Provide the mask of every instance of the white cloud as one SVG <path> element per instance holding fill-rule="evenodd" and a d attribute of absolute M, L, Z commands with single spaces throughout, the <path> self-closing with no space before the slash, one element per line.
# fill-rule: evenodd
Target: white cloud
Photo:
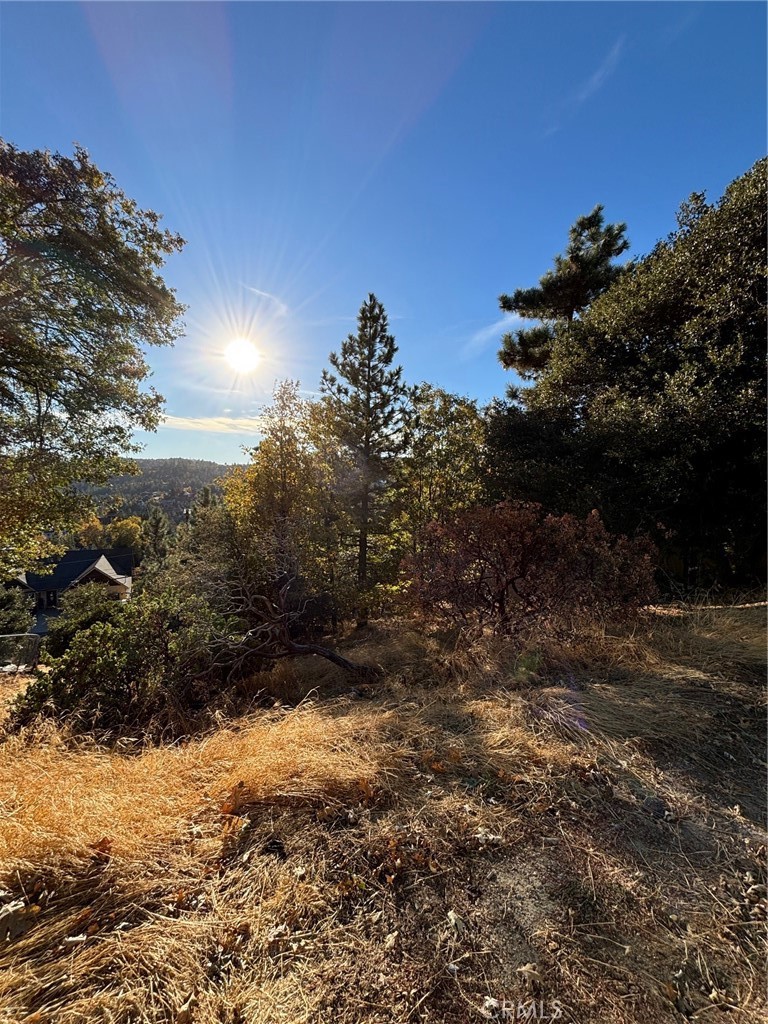
<path fill-rule="evenodd" d="M 284 317 L 288 315 L 289 311 L 289 307 L 277 296 L 263 290 L 244 284 L 243 287 L 252 292 L 272 302 L 276 307 L 276 315 L 279 317 Z"/>
<path fill-rule="evenodd" d="M 561 110 L 563 115 L 576 110 L 597 93 L 605 84 L 617 68 L 624 46 L 626 36 L 622 35 L 617 40 L 600 65 L 586 81 L 573 93 L 564 100 L 561 106 Z M 559 117 L 540 137 L 545 139 L 559 132 L 562 126 L 562 121 Z"/>
<path fill-rule="evenodd" d="M 467 361 L 487 349 L 491 343 L 499 344 L 503 335 L 523 325 L 523 319 L 515 314 L 505 313 L 502 317 L 491 324 L 476 331 L 462 347 L 459 354 L 461 361 Z"/>
<path fill-rule="evenodd" d="M 621 55 L 626 37 L 622 35 L 616 42 L 599 67 L 573 96 L 572 101 L 576 106 L 580 106 L 600 90 L 616 69 Z"/>
<path fill-rule="evenodd" d="M 230 434 L 246 434 L 255 435 L 260 433 L 261 425 L 261 417 L 186 417 L 167 415 L 159 427 L 167 429 Z"/>

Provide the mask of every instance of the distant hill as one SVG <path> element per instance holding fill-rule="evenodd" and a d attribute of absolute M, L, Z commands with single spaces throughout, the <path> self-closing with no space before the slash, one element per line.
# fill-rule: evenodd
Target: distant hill
<path fill-rule="evenodd" d="M 120 517 L 132 515 L 145 515 L 151 505 L 158 505 L 168 515 L 172 522 L 177 523 L 183 519 L 185 509 L 189 507 L 205 485 L 215 486 L 215 481 L 226 475 L 235 465 L 221 464 L 205 460 L 179 458 L 135 460 L 141 472 L 137 475 L 123 475 L 114 477 L 105 485 L 88 489 L 99 505 L 108 506 L 112 498 L 120 498 L 122 502 L 118 513 Z"/>

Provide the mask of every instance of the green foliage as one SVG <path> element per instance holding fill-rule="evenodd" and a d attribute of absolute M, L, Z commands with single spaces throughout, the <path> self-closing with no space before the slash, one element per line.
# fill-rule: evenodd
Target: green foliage
<path fill-rule="evenodd" d="M 45 646 L 48 653 L 54 658 L 62 656 L 70 646 L 77 634 L 89 628 L 96 623 L 110 623 L 121 613 L 121 604 L 109 595 L 105 587 L 98 583 L 88 583 L 78 586 L 72 587 L 62 596 L 60 604 L 61 610 L 59 615 L 49 620 L 48 633 L 45 639 Z"/>
<path fill-rule="evenodd" d="M 124 453 L 137 450 L 133 437 L 134 428 L 153 429 L 158 421 L 161 399 L 153 390 L 140 387 L 149 373 L 142 346 L 170 344 L 177 335 L 181 307 L 158 273 L 167 256 L 181 248 L 182 239 L 160 228 L 158 214 L 140 209 L 77 147 L 72 158 L 43 151 L 24 152 L 0 139 L 0 505 L 0 573 L 26 568 L 52 550 L 44 531 L 68 529 L 82 509 L 85 497 L 71 488 L 74 481 L 102 482 L 120 470 Z"/>
<path fill-rule="evenodd" d="M 157 505 L 164 511 L 173 525 L 177 525 L 183 521 L 188 511 L 207 485 L 215 496 L 220 492 L 215 483 L 229 472 L 230 466 L 204 460 L 179 458 L 161 459 L 137 459 L 133 460 L 138 472 L 131 474 L 123 474 L 112 477 L 104 484 L 90 486 L 86 489 L 103 515 L 113 515 L 119 511 L 121 515 L 146 517 L 152 506 Z"/>
<path fill-rule="evenodd" d="M 27 633 L 33 624 L 33 601 L 29 594 L 16 586 L 0 587 L 0 635 L 6 634 Z"/>
<path fill-rule="evenodd" d="M 123 518 L 116 518 L 108 523 L 105 530 L 108 546 L 117 548 L 122 547 L 131 548 L 136 555 L 141 555 L 143 544 L 143 525 L 141 519 L 137 516 L 130 516 Z"/>
<path fill-rule="evenodd" d="M 564 254 L 555 256 L 555 266 L 542 277 L 538 287 L 517 290 L 511 295 L 501 294 L 499 301 L 501 310 L 541 322 L 529 328 L 521 329 L 504 337 L 499 357 L 504 367 L 516 370 L 524 378 L 530 378 L 545 369 L 550 359 L 555 332 L 559 324 L 572 321 L 586 310 L 594 300 L 618 279 L 623 269 L 612 261 L 630 247 L 625 235 L 626 224 L 605 224 L 602 205 L 598 205 L 589 214 L 579 217 L 569 231 L 569 243 Z"/>
<path fill-rule="evenodd" d="M 403 451 L 404 400 L 407 390 L 402 381 L 402 368 L 392 366 L 397 349 L 383 306 L 372 292 L 361 306 L 358 316 L 358 331 L 343 342 L 340 353 L 331 353 L 329 360 L 336 373 L 323 371 L 321 386 L 337 437 L 350 455 L 354 469 L 347 483 L 351 512 L 356 526 L 358 555 L 357 582 L 360 593 L 364 595 L 372 582 L 369 577 L 369 541 L 387 531 L 380 515 L 380 497 L 390 477 L 392 460 Z"/>
<path fill-rule="evenodd" d="M 411 393 L 405 449 L 395 475 L 391 532 L 403 532 L 402 544 L 409 553 L 417 549 L 418 539 L 427 524 L 432 521 L 443 522 L 457 513 L 481 502 L 484 496 L 483 419 L 475 401 L 450 393 L 423 382 Z"/>
<path fill-rule="evenodd" d="M 98 621 L 74 635 L 65 653 L 51 664 L 49 673 L 38 673 L 33 683 L 16 699 L 11 708 L 11 720 L 17 725 L 26 724 L 38 715 L 67 718 L 77 727 L 108 730 L 127 725 L 145 725 L 155 718 L 161 724 L 175 715 L 200 708 L 222 682 L 222 675 L 214 664 L 209 638 L 217 620 L 203 601 L 179 594 L 170 589 L 161 593 L 144 593 L 124 605 L 118 605 L 109 621 Z"/>
<path fill-rule="evenodd" d="M 494 468 L 496 492 L 511 498 L 538 498 L 555 510 L 582 512 L 589 507 L 599 507 L 612 531 L 653 531 L 669 574 L 687 584 L 743 583 L 765 575 L 764 540 L 765 507 L 766 164 L 764 160 L 730 185 L 719 202 L 710 206 L 697 194 L 680 211 L 678 228 L 648 256 L 632 265 L 574 322 L 561 324 L 554 333 L 549 359 L 534 386 L 520 393 L 509 407 L 497 406 L 489 424 L 489 462 Z"/>
<path fill-rule="evenodd" d="M 240 529 L 248 532 L 258 546 L 274 575 L 288 574 L 294 576 L 300 572 L 316 570 L 322 531 L 325 492 L 322 463 L 315 457 L 310 430 L 309 403 L 301 398 L 299 381 L 283 381 L 275 386 L 272 404 L 263 409 L 260 415 L 262 439 L 257 447 L 251 450 L 251 462 L 245 469 L 235 470 L 224 482 L 225 503 Z"/>
<path fill-rule="evenodd" d="M 298 588 L 306 595 L 324 594 L 337 610 L 348 606 L 351 577 L 349 560 L 342 548 L 342 534 L 351 535 L 353 528 L 339 497 L 339 481 L 349 463 L 337 439 L 332 434 L 325 406 L 301 399 L 299 382 L 285 380 L 275 386 L 272 403 L 261 412 L 262 441 L 250 452 L 251 462 L 247 467 L 234 469 L 223 481 L 224 508 L 229 520 L 227 543 L 234 556 L 228 574 L 240 572 L 237 566 L 250 565 L 250 573 L 256 572 L 264 593 L 274 594 L 287 579 L 294 579 L 293 596 Z"/>
<path fill-rule="evenodd" d="M 159 562 L 166 558 L 173 545 L 173 535 L 168 518 L 158 506 L 152 506 L 150 512 L 141 529 L 141 543 L 146 560 Z"/>

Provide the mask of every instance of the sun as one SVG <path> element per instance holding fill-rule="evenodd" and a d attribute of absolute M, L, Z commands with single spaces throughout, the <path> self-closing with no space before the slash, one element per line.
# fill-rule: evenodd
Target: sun
<path fill-rule="evenodd" d="M 229 342 L 225 350 L 225 357 L 230 366 L 238 373 L 248 373 L 254 370 L 259 364 L 261 360 L 260 354 L 252 342 L 246 338 L 235 338 Z"/>

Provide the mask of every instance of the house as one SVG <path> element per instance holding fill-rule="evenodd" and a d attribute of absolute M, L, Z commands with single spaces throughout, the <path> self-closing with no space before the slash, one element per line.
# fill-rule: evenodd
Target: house
<path fill-rule="evenodd" d="M 39 634 L 47 633 L 47 619 L 58 614 L 61 595 L 73 587 L 87 583 L 95 582 L 105 586 L 110 596 L 122 601 L 127 600 L 131 593 L 133 568 L 133 554 L 130 548 L 109 549 L 80 549 L 67 551 L 48 574 L 23 573 L 13 581 L 34 596 L 35 624 L 30 631 Z"/>

